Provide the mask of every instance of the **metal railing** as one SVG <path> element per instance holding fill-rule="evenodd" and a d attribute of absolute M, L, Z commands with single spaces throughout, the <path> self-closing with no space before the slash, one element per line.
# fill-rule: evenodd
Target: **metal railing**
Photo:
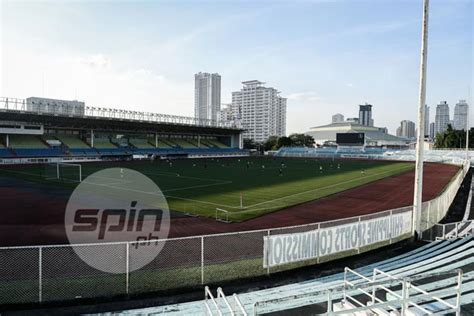
<path fill-rule="evenodd" d="M 232 296 L 233 302 L 232 306 L 221 287 L 217 288 L 217 295 L 215 298 L 208 286 L 206 286 L 204 290 L 205 294 L 204 304 L 206 311 L 206 315 L 220 315 L 218 316 L 227 315 L 242 315 L 247 316 L 247 313 L 240 300 L 235 293 Z"/>
<path fill-rule="evenodd" d="M 200 119 L 191 117 L 157 113 L 134 111 L 101 107 L 85 106 L 84 111 L 84 115 L 80 115 L 68 113 L 53 113 L 49 111 L 44 111 L 39 108 L 35 111 L 28 110 L 28 105 L 25 99 L 12 98 L 4 97 L 0 97 L 0 110 L 25 113 L 39 114 L 55 116 L 74 117 L 105 118 L 115 120 L 125 120 L 141 122 L 160 123 L 166 123 L 182 125 L 190 125 L 206 127 L 238 128 L 234 122 L 228 121 L 219 121 L 207 119 Z"/>
<path fill-rule="evenodd" d="M 349 268 L 345 268 L 343 287 L 343 296 L 338 305 L 334 305 L 334 300 L 331 298 L 341 289 L 335 289 L 329 290 L 328 301 L 328 309 L 326 315 L 333 315 L 350 314 L 360 312 L 371 312 L 375 314 L 388 314 L 387 310 L 391 310 L 402 315 L 407 315 L 411 305 L 414 313 L 420 312 L 423 314 L 441 314 L 454 313 L 460 316 L 463 271 L 459 269 L 454 271 L 417 275 L 411 278 L 398 277 L 384 272 L 378 269 L 374 269 L 372 278 L 367 277 Z M 415 284 L 424 279 L 447 279 L 454 274 L 454 284 L 445 288 L 428 291 Z M 430 304 L 430 311 L 422 305 L 429 302 L 437 302 L 437 304 Z M 446 298 L 455 296 L 455 304 L 450 303 Z M 355 276 L 350 282 L 348 276 Z M 333 310 L 337 306 L 337 310 Z"/>
<path fill-rule="evenodd" d="M 470 235 L 474 235 L 474 220 L 467 220 L 451 223 L 441 224 L 437 223 L 432 227 L 422 233 L 422 240 L 429 241 L 441 240 L 450 239 L 461 238 Z"/>

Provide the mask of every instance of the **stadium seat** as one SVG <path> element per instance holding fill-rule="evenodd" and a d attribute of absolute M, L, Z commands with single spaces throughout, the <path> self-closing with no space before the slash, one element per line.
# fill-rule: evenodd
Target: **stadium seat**
<path fill-rule="evenodd" d="M 93 147 L 97 149 L 113 149 L 117 148 L 117 146 L 111 142 L 109 138 L 104 137 L 102 138 L 97 137 L 95 138 L 94 139 L 94 145 Z"/>
<path fill-rule="evenodd" d="M 17 157 L 48 157 L 63 156 L 64 152 L 58 147 L 54 147 L 56 148 L 24 148 L 14 149 L 14 151 Z"/>
<path fill-rule="evenodd" d="M 43 149 L 48 148 L 48 145 L 42 141 L 40 137 L 32 135 L 10 135 L 9 138 L 9 147 L 15 149 Z"/>
<path fill-rule="evenodd" d="M 151 149 L 155 148 L 147 139 L 143 138 L 130 138 L 129 141 L 130 144 L 136 148 L 143 149 Z"/>

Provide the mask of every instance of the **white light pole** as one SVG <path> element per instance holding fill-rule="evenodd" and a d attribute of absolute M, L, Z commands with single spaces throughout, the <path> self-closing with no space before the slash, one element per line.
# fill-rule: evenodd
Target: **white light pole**
<path fill-rule="evenodd" d="M 418 115 L 416 154 L 415 184 L 414 189 L 413 213 L 412 224 L 412 237 L 417 233 L 419 237 L 421 233 L 422 194 L 423 180 L 423 168 L 424 132 L 424 116 L 426 93 L 426 74 L 428 45 L 428 27 L 429 5 L 429 0 L 424 0 L 423 7 L 422 36 L 420 72 L 419 92 Z"/>
<path fill-rule="evenodd" d="M 469 104 L 472 104 L 471 95 L 471 89 L 469 85 L 469 94 L 468 92 L 469 98 L 468 103 L 466 111 L 467 112 L 466 115 L 466 162 L 470 160 L 469 153 L 469 113 Z"/>

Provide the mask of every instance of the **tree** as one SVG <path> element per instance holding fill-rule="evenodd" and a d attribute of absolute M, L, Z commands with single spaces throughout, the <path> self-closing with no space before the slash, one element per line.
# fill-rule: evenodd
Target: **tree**
<path fill-rule="evenodd" d="M 282 147 L 290 147 L 292 144 L 292 142 L 290 138 L 285 136 L 281 137 L 279 137 L 277 141 L 277 149 L 281 148 Z"/>
<path fill-rule="evenodd" d="M 256 144 L 253 139 L 250 139 L 247 138 L 243 139 L 243 145 L 244 149 L 256 149 Z"/>
<path fill-rule="evenodd" d="M 277 148 L 278 136 L 270 136 L 264 143 L 264 150 L 266 151 L 279 149 Z"/>
<path fill-rule="evenodd" d="M 292 146 L 299 147 L 313 147 L 315 142 L 313 137 L 309 135 L 294 133 L 289 136 L 290 140 L 291 138 Z"/>
<path fill-rule="evenodd" d="M 466 140 L 466 130 L 454 130 L 449 123 L 446 131 L 437 134 L 435 140 L 435 148 L 464 148 Z M 471 149 L 474 143 L 472 138 L 474 135 L 474 131 L 472 128 L 469 132 L 469 146 Z"/>

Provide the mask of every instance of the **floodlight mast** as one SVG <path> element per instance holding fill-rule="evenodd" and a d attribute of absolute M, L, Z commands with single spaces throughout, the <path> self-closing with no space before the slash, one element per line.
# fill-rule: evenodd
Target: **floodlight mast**
<path fill-rule="evenodd" d="M 420 73 L 419 92 L 417 137 L 416 150 L 416 163 L 415 176 L 414 197 L 413 206 L 412 229 L 412 236 L 421 236 L 422 193 L 423 183 L 423 170 L 424 148 L 424 123 L 425 117 L 424 117 L 426 94 L 426 75 L 428 46 L 428 29 L 429 7 L 429 0 L 424 0 L 423 3 L 422 39 L 421 52 Z"/>

